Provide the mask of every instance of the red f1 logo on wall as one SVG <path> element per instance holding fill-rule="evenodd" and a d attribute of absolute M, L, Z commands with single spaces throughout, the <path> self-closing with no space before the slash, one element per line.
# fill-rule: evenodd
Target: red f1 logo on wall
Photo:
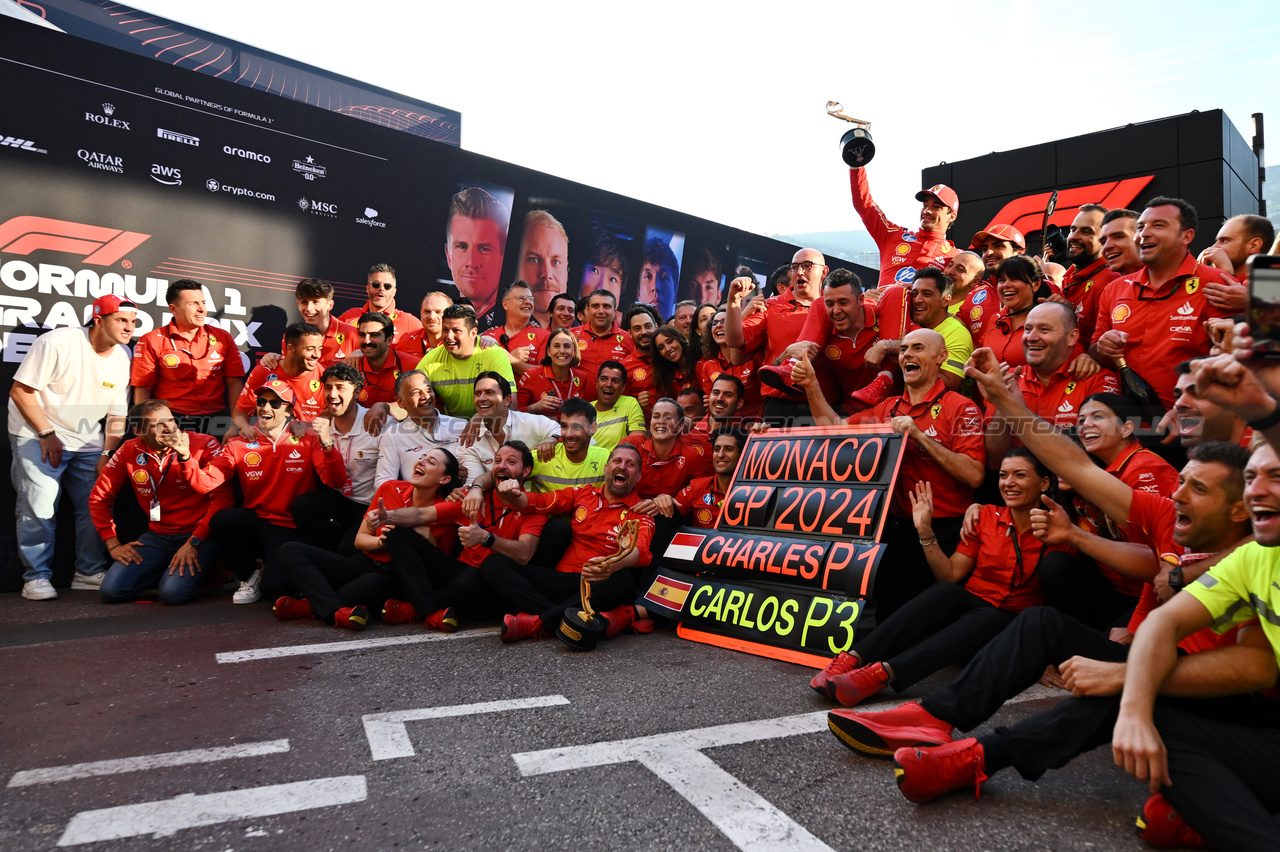
<path fill-rule="evenodd" d="M 1154 176 L 1145 176 L 1073 188 L 1059 190 L 1057 205 L 1049 223 L 1061 226 L 1070 225 L 1077 214 L 1080 205 L 1091 203 L 1099 204 L 1109 210 L 1125 207 L 1133 201 Z M 1043 217 L 1051 192 L 1046 192 L 1015 199 L 1004 206 L 985 228 L 989 229 L 996 224 L 1010 224 L 1024 234 L 1040 230 Z"/>
<path fill-rule="evenodd" d="M 105 227 L 35 216 L 17 216 L 0 225 L 0 252 L 23 255 L 39 250 L 51 250 L 84 256 L 83 263 L 107 266 L 113 265 L 135 248 L 148 239 L 151 235 Z"/>

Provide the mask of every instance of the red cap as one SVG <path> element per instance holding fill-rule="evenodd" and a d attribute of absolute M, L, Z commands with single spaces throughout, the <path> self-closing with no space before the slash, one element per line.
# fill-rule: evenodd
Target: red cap
<path fill-rule="evenodd" d="M 106 294 L 94 300 L 90 316 L 86 326 L 92 325 L 94 317 L 110 315 L 122 310 L 138 311 L 136 304 L 113 294 Z"/>
<path fill-rule="evenodd" d="M 292 387 L 287 383 L 278 379 L 272 379 L 258 388 L 259 393 L 264 390 L 268 390 L 274 392 L 281 400 L 290 405 L 294 404 L 295 396 Z"/>
<path fill-rule="evenodd" d="M 971 249 L 981 249 L 983 243 L 988 237 L 992 237 L 1015 244 L 1020 251 L 1025 251 L 1026 247 L 1025 239 L 1022 233 L 1012 226 L 1004 224 L 997 224 L 989 226 L 986 230 L 979 231 L 975 234 L 971 243 Z"/>
<path fill-rule="evenodd" d="M 954 190 L 947 186 L 942 184 L 938 184 L 926 189 L 918 192 L 915 197 L 917 201 L 923 201 L 930 197 L 934 197 L 943 204 L 950 208 L 953 213 L 958 213 L 959 201 L 958 197 Z"/>

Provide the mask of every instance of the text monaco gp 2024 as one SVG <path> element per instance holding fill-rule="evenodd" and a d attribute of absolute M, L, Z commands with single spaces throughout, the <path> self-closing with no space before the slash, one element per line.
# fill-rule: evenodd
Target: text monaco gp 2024
<path fill-rule="evenodd" d="M 656 579 L 639 602 L 679 619 L 678 634 L 684 638 L 821 668 L 835 654 L 850 647 L 865 600 L 873 593 L 875 573 L 885 546 L 879 542 L 901 456 L 903 437 L 882 425 L 782 429 L 749 436 L 715 529 L 681 528 L 660 559 Z"/>

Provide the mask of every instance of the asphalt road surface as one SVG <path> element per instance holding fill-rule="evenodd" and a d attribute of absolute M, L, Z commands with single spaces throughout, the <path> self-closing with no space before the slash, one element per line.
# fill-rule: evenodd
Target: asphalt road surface
<path fill-rule="evenodd" d="M 807 687 L 808 669 L 681 640 L 671 632 L 622 636 L 590 654 L 573 653 L 552 639 L 501 646 L 495 624 L 468 625 L 449 638 L 411 626 L 374 625 L 361 634 L 310 622 L 277 622 L 266 603 L 235 607 L 225 591 L 176 609 L 159 604 L 102 605 L 94 592 L 64 592 L 57 602 L 27 602 L 15 594 L 0 595 L 0 669 L 4 705 L 0 724 L 0 850 L 70 848 L 99 850 L 377 850 L 431 848 L 455 850 L 635 850 L 1145 849 L 1132 830 L 1146 790 L 1113 766 L 1109 749 L 1098 749 L 1032 785 L 1007 769 L 984 786 L 980 802 L 963 792 L 917 807 L 896 791 L 890 764 L 853 755 L 825 729 L 826 703 Z M 1007 706 L 981 731 L 1025 717 L 1058 699 L 1036 686 Z M 926 692 L 954 672 L 943 672 L 905 695 L 883 697 L 886 705 Z"/>

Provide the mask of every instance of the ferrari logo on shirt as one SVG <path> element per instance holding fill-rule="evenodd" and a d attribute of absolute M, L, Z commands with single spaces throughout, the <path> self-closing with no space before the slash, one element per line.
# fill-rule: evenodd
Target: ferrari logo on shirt
<path fill-rule="evenodd" d="M 1189 296 L 1196 293 L 1200 285 L 1200 279 L 1197 277 L 1188 278 L 1185 284 L 1186 291 Z"/>
<path fill-rule="evenodd" d="M 620 521 L 625 521 L 627 516 L 627 511 L 623 509 L 620 513 L 619 518 Z"/>
<path fill-rule="evenodd" d="M 311 391 L 316 392 L 320 390 L 323 384 L 317 379 L 312 379 L 309 386 Z"/>
<path fill-rule="evenodd" d="M 1074 390 L 1076 386 L 1076 381 L 1071 381 L 1066 384 L 1065 390 L 1065 394 L 1071 394 Z"/>
<path fill-rule="evenodd" d="M 345 342 L 345 333 L 339 332 L 335 334 L 335 339 L 338 344 L 341 345 Z"/>
<path fill-rule="evenodd" d="M 932 418 L 937 419 L 942 411 L 942 404 L 934 404 L 931 408 L 931 414 Z"/>

